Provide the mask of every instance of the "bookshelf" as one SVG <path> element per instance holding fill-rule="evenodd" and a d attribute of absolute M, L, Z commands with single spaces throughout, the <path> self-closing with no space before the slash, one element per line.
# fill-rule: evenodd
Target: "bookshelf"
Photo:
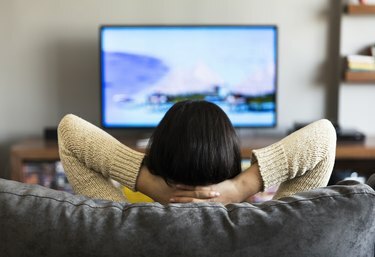
<path fill-rule="evenodd" d="M 375 85 L 375 71 L 353 71 L 347 68 L 346 69 L 344 73 L 344 78 L 343 78 L 345 82 L 354 83 L 374 83 Z M 373 4 L 348 4 L 345 9 L 346 9 L 348 15 L 374 15 L 375 17 L 375 5 Z"/>
<path fill-rule="evenodd" d="M 339 50 L 339 61 L 340 71 L 337 75 L 339 80 L 337 94 L 338 92 L 338 99 L 337 122 L 343 127 L 354 128 L 359 130 L 367 135 L 375 135 L 375 128 L 373 116 L 371 116 L 371 112 L 375 107 L 375 101 L 372 100 L 375 93 L 375 72 L 369 60 L 364 66 L 365 61 L 349 62 L 350 57 L 356 56 L 371 57 L 371 47 L 375 44 L 374 38 L 375 18 L 375 4 L 348 4 L 349 1 L 341 1 L 341 14 L 339 22 L 340 31 L 337 46 Z M 357 66 L 363 65 L 362 67 Z"/>
<path fill-rule="evenodd" d="M 364 15 L 375 14 L 375 5 L 371 4 L 349 4 L 346 9 L 347 9 L 347 13 L 351 15 Z"/>
<path fill-rule="evenodd" d="M 72 189 L 66 177 L 61 163 L 59 159 L 58 147 L 56 141 L 36 140 L 27 140 L 12 146 L 10 158 L 11 164 L 11 179 L 31 184 L 36 184 L 62 191 L 72 192 Z"/>
<path fill-rule="evenodd" d="M 54 162 L 59 160 L 59 156 L 58 149 L 56 141 L 34 140 L 26 140 L 19 143 L 12 145 L 11 150 L 10 156 L 11 168 L 12 168 L 11 175 L 11 179 L 24 182 L 24 175 L 22 171 L 24 163 L 41 163 Z"/>
<path fill-rule="evenodd" d="M 359 71 L 361 72 L 351 71 L 346 71 L 344 76 L 344 80 L 347 82 L 367 83 L 371 83 L 375 84 L 375 72 Z"/>
<path fill-rule="evenodd" d="M 347 68 L 346 69 L 343 78 L 345 82 L 355 82 L 362 83 L 375 84 L 375 71 L 353 71 Z M 349 16 L 360 15 L 373 15 L 375 18 L 375 4 L 349 4 L 345 6 L 346 12 Z M 373 42 L 370 39 L 369 43 Z M 366 26 L 366 24 L 363 25 Z"/>

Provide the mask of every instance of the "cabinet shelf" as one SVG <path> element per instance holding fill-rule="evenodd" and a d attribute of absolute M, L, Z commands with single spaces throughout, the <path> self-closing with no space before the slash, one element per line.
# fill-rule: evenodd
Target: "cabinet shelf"
<path fill-rule="evenodd" d="M 23 167 L 30 162 L 54 162 L 59 160 L 58 147 L 57 142 L 48 142 L 41 139 L 31 140 L 21 141 L 11 146 L 11 179 L 26 183 L 25 176 Z M 355 170 L 367 177 L 369 177 L 373 172 L 375 165 L 375 137 L 367 137 L 365 141 L 361 143 L 351 142 L 339 142 L 336 147 L 336 151 L 335 170 Z M 252 155 L 252 149 L 261 148 L 279 141 L 281 138 L 277 136 L 259 136 L 257 137 L 250 137 L 242 138 L 241 143 L 241 154 L 242 158 L 247 159 Z M 125 144 L 138 151 L 143 151 L 140 149 L 135 146 L 137 139 L 132 139 L 120 140 Z"/>
<path fill-rule="evenodd" d="M 367 14 L 374 14 L 375 16 L 375 5 L 371 4 L 372 5 L 362 4 L 363 5 L 355 4 L 351 4 L 347 5 L 347 13 L 350 14 L 356 15 Z"/>
<path fill-rule="evenodd" d="M 350 71 L 346 71 L 345 74 L 344 78 L 346 82 L 351 82 L 370 83 L 375 83 L 375 71 L 373 72 L 365 72 L 367 71 L 362 72 Z"/>

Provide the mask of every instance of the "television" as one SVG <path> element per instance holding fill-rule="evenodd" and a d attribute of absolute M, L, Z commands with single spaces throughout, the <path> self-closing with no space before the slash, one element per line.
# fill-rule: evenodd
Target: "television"
<path fill-rule="evenodd" d="M 100 26 L 100 57 L 101 123 L 104 128 L 155 128 L 168 109 L 176 102 L 187 99 L 205 100 L 215 103 L 225 111 L 235 128 L 242 128 L 275 127 L 277 122 L 277 107 L 276 109 L 278 55 L 277 51 L 278 34 L 277 27 L 273 25 L 204 25 L 197 26 L 177 25 L 134 25 L 114 26 Z"/>

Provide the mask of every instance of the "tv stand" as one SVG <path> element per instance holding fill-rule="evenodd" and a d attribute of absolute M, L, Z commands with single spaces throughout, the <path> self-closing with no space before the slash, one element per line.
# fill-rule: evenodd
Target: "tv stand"
<path fill-rule="evenodd" d="M 337 142 L 340 143 L 346 143 L 344 142 L 353 143 L 361 143 L 365 142 L 366 136 L 365 134 L 357 130 L 353 129 L 343 128 L 337 124 L 333 124 L 336 130 L 337 138 Z M 296 131 L 309 124 L 310 123 L 295 123 L 292 129 L 289 130 L 288 133 L 289 134 Z"/>
<path fill-rule="evenodd" d="M 54 162 L 59 160 L 58 146 L 55 140 L 51 141 L 40 139 L 32 139 L 19 142 L 11 146 L 11 179 L 23 182 L 24 180 L 23 176 L 24 166 L 31 162 Z M 365 141 L 361 144 L 349 142 L 338 142 L 336 152 L 335 170 L 346 169 L 355 170 L 361 175 L 368 177 L 374 172 L 375 162 L 375 137 L 366 137 Z M 274 143 L 280 139 L 275 137 L 248 137 L 241 141 L 242 143 L 241 154 L 244 159 L 248 159 L 251 155 L 251 149 L 257 149 Z M 136 146 L 137 140 L 134 138 L 128 138 L 120 141 L 124 143 L 124 144 L 140 152 L 144 152 L 146 148 L 140 148 Z"/>

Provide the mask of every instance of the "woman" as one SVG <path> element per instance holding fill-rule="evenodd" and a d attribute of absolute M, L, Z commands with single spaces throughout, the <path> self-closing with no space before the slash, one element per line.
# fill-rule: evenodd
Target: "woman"
<path fill-rule="evenodd" d="M 317 121 L 273 144 L 267 147 L 253 151 L 252 164 L 246 171 L 240 173 L 240 152 L 237 136 L 226 114 L 216 105 L 203 101 L 184 101 L 176 104 L 168 111 L 154 132 L 146 156 L 127 147 L 102 130 L 74 115 L 68 115 L 63 118 L 58 127 L 60 157 L 69 181 L 76 193 L 91 197 L 119 201 L 127 201 L 120 190 L 111 183 L 110 178 L 115 180 L 133 190 L 137 190 L 149 196 L 160 203 L 183 202 L 217 201 L 225 204 L 243 201 L 252 195 L 273 185 L 281 184 L 274 198 L 278 198 L 314 188 L 327 185 L 334 164 L 336 144 L 336 133 L 331 123 L 326 120 Z"/>

